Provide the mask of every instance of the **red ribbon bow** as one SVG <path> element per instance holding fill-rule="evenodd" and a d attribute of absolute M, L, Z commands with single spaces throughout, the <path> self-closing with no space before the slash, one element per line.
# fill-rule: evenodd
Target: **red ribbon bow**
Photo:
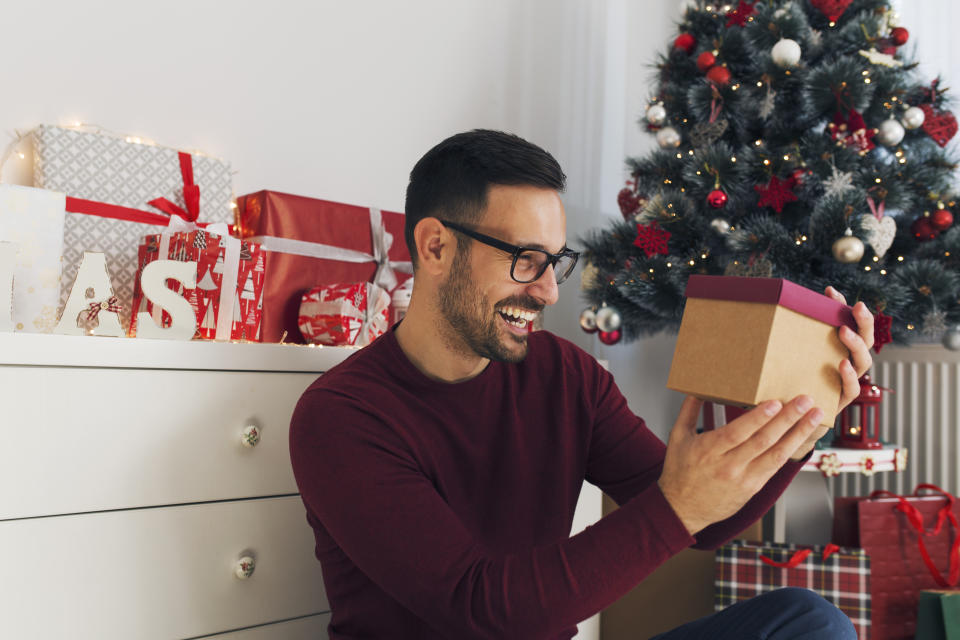
<path fill-rule="evenodd" d="M 812 553 L 812 549 L 806 548 L 804 549 L 798 549 L 787 562 L 778 562 L 762 555 L 758 558 L 766 564 L 773 567 L 790 569 L 796 567 Z M 841 548 L 835 544 L 831 543 L 824 547 L 821 559 L 826 560 L 834 553 L 836 553 Z"/>
<path fill-rule="evenodd" d="M 934 484 L 918 484 L 912 496 L 918 497 L 921 490 L 935 491 L 947 500 L 938 512 L 936 526 L 930 531 L 926 531 L 923 522 L 923 516 L 918 509 L 902 496 L 883 490 L 876 490 L 869 495 L 871 499 L 881 496 L 885 496 L 897 499 L 899 504 L 894 508 L 904 514 L 908 522 L 918 535 L 917 541 L 921 556 L 931 575 L 939 586 L 943 588 L 953 588 L 960 579 L 960 540 L 958 519 L 952 510 L 955 497 Z M 936 535 L 941 531 L 944 522 L 949 522 L 954 532 L 954 539 L 949 552 L 949 570 L 946 580 L 930 557 L 923 536 Z"/>
<path fill-rule="evenodd" d="M 162 197 L 151 200 L 148 204 L 170 215 L 177 215 L 189 222 L 194 222 L 198 219 L 200 204 L 200 193 L 199 186 L 194 183 L 192 160 L 190 153 L 178 152 L 179 159 L 183 181 L 183 197 L 186 206 L 185 210 L 166 198 Z"/>
<path fill-rule="evenodd" d="M 103 310 L 118 313 L 122 310 L 122 305 L 117 304 L 118 299 L 115 295 L 102 302 L 93 302 L 89 304 L 89 309 L 87 313 L 87 319 L 92 320 L 97 318 L 101 310 Z"/>

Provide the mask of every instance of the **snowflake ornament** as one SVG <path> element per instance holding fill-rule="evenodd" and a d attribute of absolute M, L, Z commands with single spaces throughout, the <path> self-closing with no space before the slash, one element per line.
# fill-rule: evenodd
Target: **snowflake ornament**
<path fill-rule="evenodd" d="M 817 465 L 823 476 L 827 478 L 839 475 L 842 465 L 841 461 L 836 453 L 824 454 Z"/>
<path fill-rule="evenodd" d="M 781 180 L 774 175 L 765 187 L 758 185 L 753 187 L 761 196 L 758 202 L 759 207 L 769 206 L 774 209 L 777 213 L 782 213 L 783 208 L 787 203 L 797 201 L 797 197 L 792 191 L 793 184 L 791 180 Z"/>
<path fill-rule="evenodd" d="M 823 182 L 826 196 L 841 196 L 850 190 L 854 189 L 853 180 L 853 173 L 840 171 L 836 166 L 832 166 L 832 176 Z"/>
<path fill-rule="evenodd" d="M 903 67 L 903 62 L 895 58 L 891 55 L 877 51 L 874 47 L 868 50 L 860 50 L 859 54 L 868 59 L 871 64 L 879 65 L 891 68 Z"/>
<path fill-rule="evenodd" d="M 938 339 L 947 331 L 946 312 L 941 310 L 934 310 L 923 316 L 923 324 L 921 332 L 925 337 L 932 339 Z"/>
<path fill-rule="evenodd" d="M 660 228 L 657 221 L 653 221 L 648 225 L 637 224 L 637 236 L 633 244 L 642 249 L 648 258 L 658 254 L 666 255 L 668 252 L 668 241 L 671 235 L 670 232 Z"/>

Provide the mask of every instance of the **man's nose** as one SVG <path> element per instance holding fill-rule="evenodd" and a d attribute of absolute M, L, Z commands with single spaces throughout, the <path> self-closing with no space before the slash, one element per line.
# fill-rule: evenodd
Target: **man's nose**
<path fill-rule="evenodd" d="M 531 295 L 539 300 L 545 305 L 551 305 L 557 302 L 558 298 L 558 285 L 554 266 L 550 265 L 538 279 L 528 285 L 528 290 Z"/>

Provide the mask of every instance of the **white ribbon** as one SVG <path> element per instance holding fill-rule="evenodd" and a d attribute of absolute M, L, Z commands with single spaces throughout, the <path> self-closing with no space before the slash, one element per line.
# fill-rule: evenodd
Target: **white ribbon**
<path fill-rule="evenodd" d="M 264 250 L 316 258 L 355 263 L 374 262 L 378 265 L 373 282 L 387 291 L 393 290 L 399 283 L 395 271 L 412 274 L 412 261 L 390 261 L 388 254 L 394 240 L 393 235 L 386 231 L 383 224 L 381 211 L 376 208 L 369 208 L 372 245 L 372 254 L 330 245 L 272 236 L 254 236 L 247 240 L 260 244 Z"/>
<path fill-rule="evenodd" d="M 173 234 L 179 232 L 206 231 L 219 236 L 223 240 L 225 248 L 224 267 L 219 296 L 219 304 L 215 340 L 228 342 L 232 336 L 232 326 L 241 250 L 241 240 L 232 236 L 226 223 L 217 223 L 201 227 L 176 215 L 171 215 L 169 225 L 161 235 L 159 247 L 160 259 L 168 259 L 170 241 Z M 158 316 L 161 312 L 155 304 L 154 309 L 154 320 L 161 324 Z"/>

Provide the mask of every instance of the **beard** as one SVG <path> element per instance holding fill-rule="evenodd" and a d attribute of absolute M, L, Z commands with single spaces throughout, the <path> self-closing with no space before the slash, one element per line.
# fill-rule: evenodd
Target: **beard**
<path fill-rule="evenodd" d="M 449 278 L 440 289 L 438 300 L 439 310 L 446 322 L 451 345 L 463 352 L 475 354 L 493 361 L 516 363 L 523 360 L 527 353 L 527 335 L 517 335 L 503 332 L 498 326 L 496 309 L 512 306 L 538 312 L 544 306 L 529 296 L 512 296 L 492 306 L 486 297 L 472 281 L 468 258 L 469 252 L 460 250 L 456 256 Z"/>

